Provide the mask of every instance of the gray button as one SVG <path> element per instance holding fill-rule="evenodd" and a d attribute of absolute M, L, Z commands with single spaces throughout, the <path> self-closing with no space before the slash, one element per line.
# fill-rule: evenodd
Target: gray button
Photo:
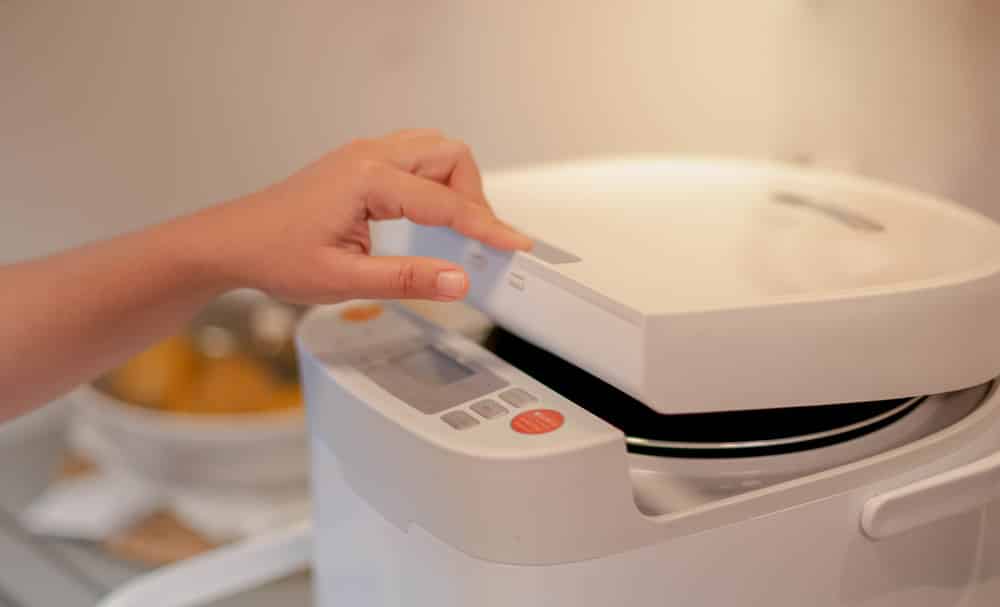
<path fill-rule="evenodd" d="M 512 388 L 500 394 L 499 397 L 509 404 L 515 407 L 520 407 L 526 404 L 537 401 L 537 398 L 521 388 Z"/>
<path fill-rule="evenodd" d="M 445 414 L 440 418 L 445 422 L 454 428 L 458 430 L 466 429 L 470 427 L 478 425 L 479 423 L 474 417 L 462 410 L 456 410 Z"/>
<path fill-rule="evenodd" d="M 470 406 L 471 409 L 485 419 L 489 419 L 508 413 L 507 409 L 495 401 L 490 399 L 484 399 L 486 400 L 478 401 Z"/>

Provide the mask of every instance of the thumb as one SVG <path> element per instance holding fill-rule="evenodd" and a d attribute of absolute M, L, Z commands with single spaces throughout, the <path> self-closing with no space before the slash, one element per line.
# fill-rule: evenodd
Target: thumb
<path fill-rule="evenodd" d="M 439 301 L 454 301 L 464 298 L 468 289 L 468 276 L 461 267 L 443 260 L 423 257 L 375 257 L 364 255 L 357 255 L 344 260 L 338 279 L 343 280 L 343 290 L 355 298 L 390 299 L 423 299 Z"/>

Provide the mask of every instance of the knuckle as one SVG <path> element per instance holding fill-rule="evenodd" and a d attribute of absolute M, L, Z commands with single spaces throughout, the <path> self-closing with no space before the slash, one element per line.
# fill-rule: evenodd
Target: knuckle
<path fill-rule="evenodd" d="M 356 161 L 355 168 L 355 172 L 362 185 L 369 186 L 378 181 L 384 174 L 385 169 L 383 164 L 369 158 L 361 158 Z"/>
<path fill-rule="evenodd" d="M 382 145 L 378 141 L 366 138 L 355 138 L 343 148 L 348 156 L 354 158 L 375 158 L 380 156 L 380 152 Z"/>
<path fill-rule="evenodd" d="M 462 140 L 455 140 L 454 144 L 458 152 L 463 155 L 472 156 L 472 149 L 470 145 L 466 141 Z"/>
<path fill-rule="evenodd" d="M 469 144 L 462 140 L 449 140 L 447 143 L 447 148 L 450 154 L 455 157 L 459 157 L 472 158 L 472 150 Z"/>
<path fill-rule="evenodd" d="M 395 278 L 396 284 L 394 285 L 397 291 L 404 297 L 412 296 L 416 294 L 417 288 L 417 269 L 412 263 L 404 263 L 400 265 Z"/>

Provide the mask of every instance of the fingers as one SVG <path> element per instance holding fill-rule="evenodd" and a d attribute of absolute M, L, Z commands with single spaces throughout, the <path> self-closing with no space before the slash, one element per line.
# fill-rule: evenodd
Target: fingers
<path fill-rule="evenodd" d="M 530 239 L 501 222 L 484 206 L 471 202 L 459 192 L 438 183 L 412 175 L 385 165 L 369 165 L 364 197 L 369 216 L 377 220 L 405 218 L 422 225 L 448 227 L 466 236 L 501 250 L 526 250 L 532 248 Z"/>
<path fill-rule="evenodd" d="M 464 298 L 468 290 L 468 278 L 462 268 L 442 260 L 418 257 L 370 257 L 366 255 L 352 255 L 345 260 L 339 258 L 336 279 L 343 284 L 350 284 L 352 297 L 379 299 L 424 299 L 438 301 L 454 301 Z"/>
<path fill-rule="evenodd" d="M 401 170 L 447 185 L 474 203 L 489 206 L 484 192 L 481 173 L 469 147 L 463 142 L 446 138 L 436 133 L 425 131 L 408 131 L 389 139 L 389 161 Z"/>

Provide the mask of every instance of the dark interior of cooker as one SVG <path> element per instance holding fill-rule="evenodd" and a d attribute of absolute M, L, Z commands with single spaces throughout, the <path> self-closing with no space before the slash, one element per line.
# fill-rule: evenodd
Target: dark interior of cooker
<path fill-rule="evenodd" d="M 632 397 L 559 357 L 520 338 L 501 328 L 493 328 L 483 345 L 499 357 L 570 400 L 623 431 L 626 436 L 650 440 L 692 444 L 739 443 L 785 439 L 836 430 L 875 418 L 901 406 L 911 398 L 859 403 L 742 411 L 668 415 L 657 413 Z M 839 436 L 831 442 L 849 439 L 884 426 L 911 411 L 913 407 L 907 407 L 897 415 L 890 416 L 857 432 Z M 799 450 L 823 445 L 810 443 L 780 451 Z M 751 455 L 761 455 L 766 453 L 755 452 Z M 698 455 L 713 456 L 707 452 Z M 720 382 L 726 378 L 720 374 Z"/>

